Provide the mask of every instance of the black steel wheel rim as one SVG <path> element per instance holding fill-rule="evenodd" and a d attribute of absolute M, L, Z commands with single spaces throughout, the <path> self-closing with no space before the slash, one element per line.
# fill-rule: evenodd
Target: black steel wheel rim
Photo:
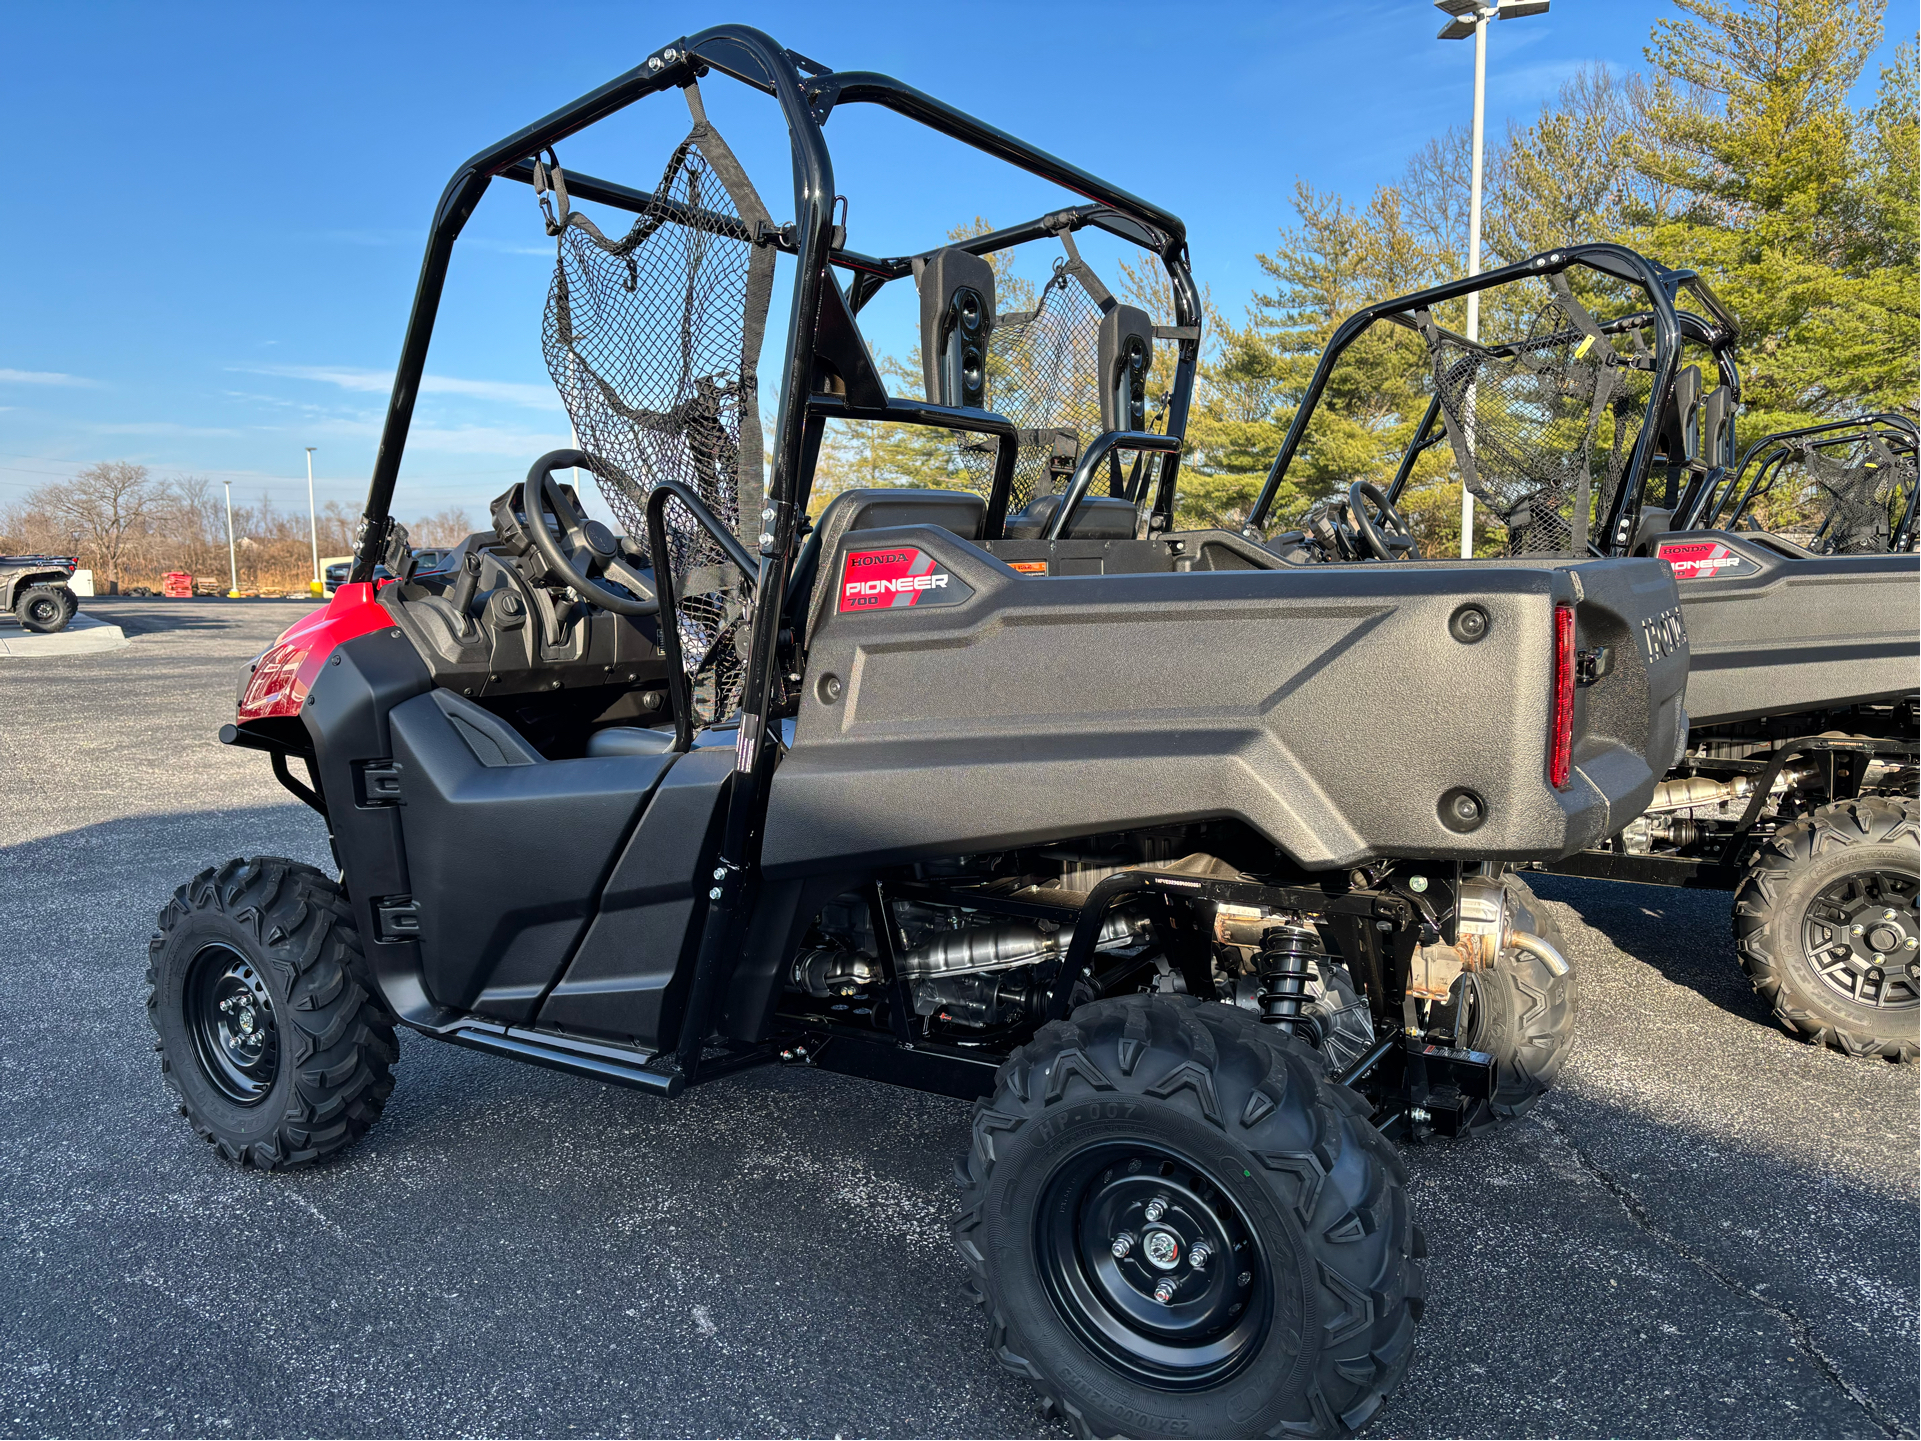
<path fill-rule="evenodd" d="M 279 1070 L 280 1046 L 271 996 L 258 967 L 235 949 L 216 944 L 201 949 L 190 964 L 184 990 L 185 1017 L 198 1063 L 204 1075 L 225 1098 L 241 1106 L 259 1105 L 271 1091 Z"/>
<path fill-rule="evenodd" d="M 29 618 L 35 623 L 48 624 L 55 620 L 61 613 L 62 608 L 57 600 L 43 595 L 29 598 L 28 605 Z"/>
<path fill-rule="evenodd" d="M 1921 888 L 1915 872 L 1878 868 L 1848 873 L 1824 886 L 1807 905 L 1802 922 L 1804 953 L 1824 984 L 1852 1003 L 1886 1011 L 1912 1009 L 1921 1003 L 1921 920 L 1917 916 L 1917 893 Z"/>
<path fill-rule="evenodd" d="M 1039 1273 L 1058 1313 L 1087 1347 L 1122 1374 L 1163 1390 L 1193 1389 L 1218 1383 L 1243 1368 L 1258 1351 L 1274 1312 L 1274 1282 L 1269 1261 L 1239 1205 L 1202 1167 L 1165 1148 L 1139 1143 L 1108 1143 L 1081 1150 L 1058 1164 L 1043 1188 L 1035 1238 Z"/>

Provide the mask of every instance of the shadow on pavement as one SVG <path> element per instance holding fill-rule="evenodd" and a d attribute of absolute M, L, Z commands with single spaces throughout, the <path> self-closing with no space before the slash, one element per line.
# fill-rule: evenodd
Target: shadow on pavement
<path fill-rule="evenodd" d="M 1770 1007 L 1754 992 L 1737 960 L 1731 933 L 1732 892 L 1686 889 L 1528 873 L 1527 882 L 1540 897 L 1565 904 L 1618 947 L 1661 973 L 1667 980 L 1690 989 L 1734 1017 L 1773 1028 L 1775 1024 Z"/>
<path fill-rule="evenodd" d="M 82 613 L 121 627 L 128 636 L 183 631 L 213 631 L 230 627 L 239 608 L 271 607 L 285 614 L 287 625 L 314 606 L 304 601 L 231 601 L 211 599 L 149 601 L 142 598 L 110 597 L 84 601 Z"/>

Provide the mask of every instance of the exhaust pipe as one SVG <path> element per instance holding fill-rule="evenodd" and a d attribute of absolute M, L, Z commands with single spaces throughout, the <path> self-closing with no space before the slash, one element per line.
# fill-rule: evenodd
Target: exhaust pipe
<path fill-rule="evenodd" d="M 1510 947 L 1535 956 L 1543 962 L 1555 977 L 1566 977 L 1570 972 L 1570 965 L 1556 948 L 1540 936 L 1513 929 L 1507 936 L 1507 942 Z"/>

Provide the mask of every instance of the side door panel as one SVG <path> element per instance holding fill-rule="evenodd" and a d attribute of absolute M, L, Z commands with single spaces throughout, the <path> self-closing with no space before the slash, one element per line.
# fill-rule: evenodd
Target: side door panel
<path fill-rule="evenodd" d="M 698 749 L 680 758 L 659 785 L 609 877 L 588 930 L 565 973 L 540 1008 L 538 1025 L 657 1050 L 674 1045 L 681 1004 L 707 907 L 706 891 L 735 754 L 731 746 Z"/>
<path fill-rule="evenodd" d="M 418 922 L 423 981 L 434 1002 L 508 1022 L 530 1022 L 540 999 L 557 980 L 592 914 L 596 897 L 649 794 L 672 764 L 674 756 L 629 756 L 548 761 L 490 751 L 485 761 L 447 712 L 449 706 L 430 691 L 394 708 L 390 718 L 399 818 Z"/>

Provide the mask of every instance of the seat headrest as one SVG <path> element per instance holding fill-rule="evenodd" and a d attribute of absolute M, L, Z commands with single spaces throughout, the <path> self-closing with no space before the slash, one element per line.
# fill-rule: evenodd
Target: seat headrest
<path fill-rule="evenodd" d="M 985 499 L 970 491 L 901 488 L 897 489 L 853 489 L 836 496 L 823 513 L 819 525 L 825 550 L 845 532 L 909 525 L 934 525 L 967 539 L 980 540 L 985 518 Z"/>

